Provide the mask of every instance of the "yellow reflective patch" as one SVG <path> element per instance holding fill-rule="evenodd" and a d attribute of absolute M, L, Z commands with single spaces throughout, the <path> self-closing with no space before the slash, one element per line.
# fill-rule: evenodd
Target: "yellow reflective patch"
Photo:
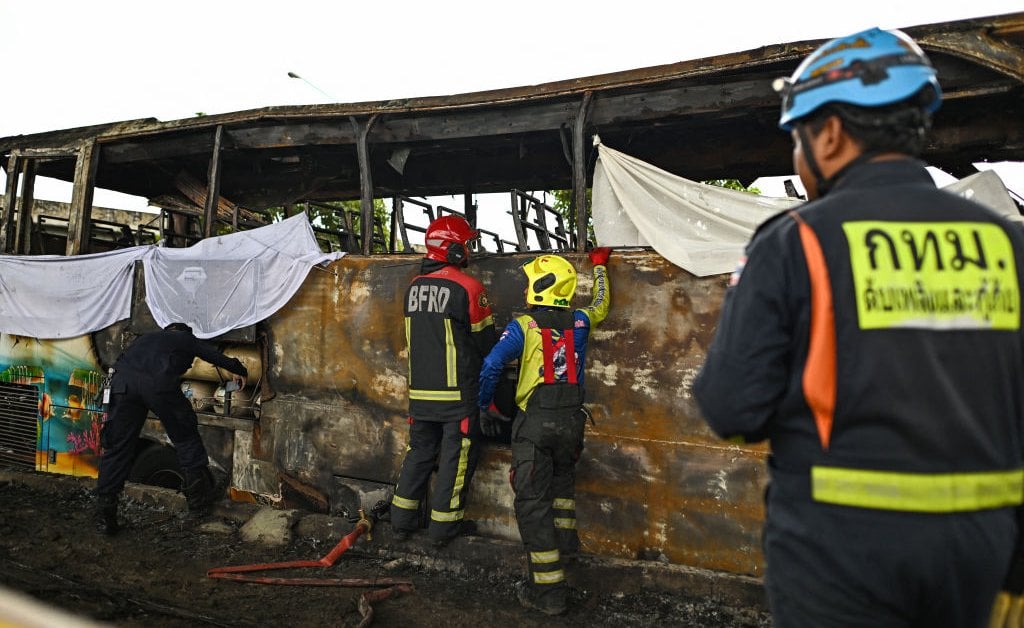
<path fill-rule="evenodd" d="M 451 319 L 446 318 L 444 322 L 445 329 L 446 362 L 447 384 L 450 388 L 458 385 L 457 375 L 456 350 L 451 323 Z"/>
<path fill-rule="evenodd" d="M 557 517 L 553 519 L 554 527 L 558 529 L 576 529 L 576 518 L 561 518 Z"/>
<path fill-rule="evenodd" d="M 409 389 L 409 399 L 432 401 L 461 401 L 461 393 L 457 390 L 453 391 L 437 390 L 427 390 Z"/>
<path fill-rule="evenodd" d="M 416 510 L 419 506 L 419 500 L 408 499 L 394 494 L 391 504 L 399 508 L 410 510 Z"/>
<path fill-rule="evenodd" d="M 843 229 L 848 240 L 860 329 L 913 328 L 940 329 L 987 329 L 1016 330 L 1020 328 L 1020 294 L 1018 288 L 1014 251 L 1007 235 L 998 224 L 971 222 L 909 222 L 858 221 L 843 223 Z"/>
<path fill-rule="evenodd" d="M 406 354 L 411 355 L 411 318 L 407 315 L 404 322 L 406 342 Z M 412 377 L 411 360 L 407 360 L 407 383 L 412 383 Z"/>
<path fill-rule="evenodd" d="M 444 512 L 432 510 L 430 516 L 431 520 L 439 522 L 453 522 L 462 520 L 464 517 L 464 510 L 460 510 L 451 512 Z"/>
<path fill-rule="evenodd" d="M 466 472 L 468 468 L 468 460 L 472 443 L 470 439 L 466 438 L 462 438 L 458 465 L 451 496 L 449 507 L 453 509 L 457 509 L 461 506 L 460 501 L 461 492 L 465 486 Z"/>
<path fill-rule="evenodd" d="M 565 579 L 563 570 L 555 570 L 557 571 L 545 572 L 533 572 L 533 581 L 538 584 L 553 584 L 561 582 Z"/>
<path fill-rule="evenodd" d="M 553 508 L 559 510 L 575 510 L 575 500 L 566 498 L 557 498 L 553 500 Z"/>
<path fill-rule="evenodd" d="M 488 316 L 478 322 L 471 324 L 471 332 L 478 332 L 494 324 L 493 316 Z"/>
<path fill-rule="evenodd" d="M 1024 469 L 1003 471 L 938 474 L 911 473 L 816 466 L 811 470 L 812 496 L 815 501 L 849 506 L 911 512 L 947 513 L 973 511 L 1019 505 L 1024 503 Z"/>
<path fill-rule="evenodd" d="M 557 562 L 560 558 L 559 549 L 553 549 L 555 550 L 532 552 L 529 553 L 530 560 L 532 563 L 545 564 Z"/>

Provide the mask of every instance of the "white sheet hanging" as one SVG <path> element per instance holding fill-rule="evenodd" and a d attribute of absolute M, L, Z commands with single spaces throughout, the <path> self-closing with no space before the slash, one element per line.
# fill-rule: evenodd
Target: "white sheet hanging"
<path fill-rule="evenodd" d="M 197 337 L 208 338 L 263 320 L 284 305 L 299 288 L 314 265 L 340 258 L 345 253 L 321 253 L 306 214 L 299 214 L 281 222 L 256 229 L 205 239 L 186 249 L 154 248 L 145 265 L 147 305 L 160 327 L 177 321 L 189 323 Z"/>
<path fill-rule="evenodd" d="M 599 144 L 599 156 L 595 169 L 592 195 L 593 223 L 598 243 L 603 246 L 650 246 L 671 262 L 698 276 L 728 273 L 734 269 L 756 227 L 774 214 L 802 203 L 799 199 L 767 197 L 695 182 L 669 173 L 623 153 Z M 993 171 L 982 171 L 948 185 L 944 189 L 988 206 L 1018 223 L 1024 219 L 999 176 Z"/>
<path fill-rule="evenodd" d="M 198 337 L 209 338 L 266 318 L 283 306 L 296 292 L 314 265 L 338 259 L 345 253 L 321 253 L 305 213 L 280 222 L 247 231 L 206 239 L 189 248 L 177 249 L 143 246 L 103 253 L 74 256 L 0 256 L 0 332 L 46 339 L 73 337 L 96 331 L 130 316 L 134 261 L 144 261 L 147 304 L 160 327 L 178 321 L 189 323 Z"/>
<path fill-rule="evenodd" d="M 767 197 L 687 180 L 600 144 L 599 155 L 595 170 L 592 194 L 593 222 L 598 243 L 603 246 L 650 246 L 670 261 L 698 277 L 732 272 L 755 228 L 768 217 L 801 203 L 800 199 Z"/>
<path fill-rule="evenodd" d="M 134 262 L 144 258 L 152 247 L 140 246 L 103 253 L 74 256 L 0 256 L 0 332 L 44 339 L 68 338 L 82 335 L 105 327 L 130 315 L 133 269 Z"/>

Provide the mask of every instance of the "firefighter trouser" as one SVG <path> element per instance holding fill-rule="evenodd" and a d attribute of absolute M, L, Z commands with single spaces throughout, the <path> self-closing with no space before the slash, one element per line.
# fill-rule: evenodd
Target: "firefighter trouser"
<path fill-rule="evenodd" d="M 150 410 L 158 417 L 175 448 L 179 465 L 184 473 L 204 468 L 208 465 L 208 455 L 198 431 L 198 420 L 190 403 L 179 390 L 159 391 L 148 390 L 146 386 L 137 384 L 129 379 L 126 393 L 112 393 L 108 420 L 104 423 L 101 434 L 102 456 L 100 460 L 96 491 L 99 495 L 120 493 L 129 475 L 134 459 L 137 441 Z"/>
<path fill-rule="evenodd" d="M 986 626 L 995 596 L 1008 569 L 1016 538 L 1015 509 L 1010 507 L 969 512 L 937 513 L 905 512 L 835 505 L 811 501 L 805 486 L 797 489 L 774 472 L 768 495 L 764 536 L 765 582 L 774 624 L 777 628 L 809 627 L 948 627 L 965 628 Z"/>
<path fill-rule="evenodd" d="M 437 472 L 430 500 L 428 534 L 431 540 L 442 541 L 455 536 L 464 517 L 465 505 L 477 460 L 479 448 L 475 432 L 476 416 L 456 421 L 441 422 L 410 419 L 409 444 L 391 505 L 391 523 L 395 529 L 412 530 L 420 527 L 420 508 L 427 491 L 431 474 L 436 464 Z"/>
<path fill-rule="evenodd" d="M 527 552 L 529 586 L 539 595 L 565 595 L 563 555 L 577 552 L 579 547 L 575 513 L 575 466 L 582 448 L 584 419 L 581 412 L 563 411 L 557 414 L 545 412 L 519 412 L 512 429 L 512 486 L 515 494 L 514 505 L 519 531 Z"/>

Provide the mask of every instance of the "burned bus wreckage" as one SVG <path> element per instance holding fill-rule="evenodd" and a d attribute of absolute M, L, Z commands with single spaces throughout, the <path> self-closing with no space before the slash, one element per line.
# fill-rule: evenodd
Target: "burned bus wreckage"
<path fill-rule="evenodd" d="M 613 310 L 594 338 L 588 367 L 587 404 L 594 418 L 578 470 L 577 511 L 584 552 L 617 559 L 654 560 L 739 576 L 761 576 L 765 448 L 722 443 L 708 430 L 688 392 L 714 331 L 731 264 L 758 221 L 801 200 L 729 191 L 695 182 L 792 174 L 790 137 L 777 128 L 779 99 L 770 86 L 822 42 L 804 41 L 660 66 L 521 88 L 380 102 L 277 107 L 164 122 L 144 119 L 0 139 L 7 181 L 0 223 L 3 269 L 0 325 L 0 463 L 48 472 L 95 476 L 102 407 L 96 394 L 104 373 L 131 339 L 177 313 L 231 306 L 240 311 L 227 331 L 212 322 L 206 335 L 250 369 L 250 387 L 228 394 L 228 375 L 198 362 L 182 382 L 197 409 L 212 465 L 228 478 L 232 498 L 350 515 L 391 495 L 405 448 L 407 395 L 402 293 L 420 263 L 414 242 L 429 220 L 448 211 L 484 225 L 479 194 L 505 193 L 507 230 L 485 228 L 470 271 L 489 288 L 499 329 L 522 308 L 521 264 L 538 250 L 555 250 L 582 267 L 592 241 L 617 247 L 610 265 Z M 961 181 L 959 191 L 994 199 L 1008 213 L 1021 214 L 1017 201 L 989 177 L 979 184 L 974 163 L 1024 160 L 1024 13 L 905 28 L 936 65 L 945 96 L 923 158 Z M 465 513 L 487 537 L 518 539 L 508 478 L 508 433 L 487 443 Z M 40 331 L 15 326 L 28 302 L 11 291 L 21 262 L 61 260 L 40 283 L 73 277 L 60 299 L 31 299 Z M 178 478 L 158 423 L 151 420 L 132 478 L 172 486 Z M 129 219 L 91 207 L 96 187 L 144 197 L 161 213 Z M 644 220 L 635 215 L 665 202 L 644 183 L 651 170 L 682 185 L 680 214 Z M 697 250 L 674 230 L 721 219 L 734 225 L 723 247 Z M 66 216 L 34 198 L 35 177 L 51 177 L 75 184 Z M 262 274 L 276 263 L 220 256 L 242 234 L 292 266 L 276 275 Z M 214 299 L 217 263 L 252 290 Z M 561 213 L 527 190 L 568 190 L 571 209 Z M 463 204 L 449 209 L 422 199 L 460 194 Z M 47 333 L 45 325 L 70 319 L 83 330 Z M 75 268 L 70 260 L 85 255 L 100 266 Z M 590 298 L 585 283 L 576 299 Z"/>

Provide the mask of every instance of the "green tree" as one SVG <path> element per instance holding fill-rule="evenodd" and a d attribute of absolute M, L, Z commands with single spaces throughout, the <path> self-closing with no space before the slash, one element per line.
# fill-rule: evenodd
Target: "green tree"
<path fill-rule="evenodd" d="M 745 187 L 738 179 L 717 179 L 713 180 L 702 181 L 707 184 L 734 190 L 755 194 L 759 194 L 761 193 L 759 189 L 754 187 Z"/>
<path fill-rule="evenodd" d="M 564 219 L 570 233 L 576 234 L 576 214 L 572 209 L 573 190 L 554 190 L 547 193 L 555 199 L 550 204 L 551 208 L 560 214 Z M 589 187 L 586 191 L 586 204 L 588 209 L 587 216 L 587 239 L 592 242 L 596 240 L 593 229 L 591 208 L 592 191 Z"/>
<path fill-rule="evenodd" d="M 359 237 L 362 233 L 361 201 L 356 200 L 309 203 L 308 218 L 319 240 L 329 241 L 335 250 L 345 250 L 350 247 L 347 235 L 349 231 Z M 373 202 L 374 220 L 374 241 L 371 252 L 387 252 L 387 245 L 390 235 L 389 213 L 383 199 L 375 198 Z M 273 207 L 268 210 L 274 223 L 284 219 L 285 207 Z M 304 204 L 295 204 L 293 212 L 304 209 Z"/>

